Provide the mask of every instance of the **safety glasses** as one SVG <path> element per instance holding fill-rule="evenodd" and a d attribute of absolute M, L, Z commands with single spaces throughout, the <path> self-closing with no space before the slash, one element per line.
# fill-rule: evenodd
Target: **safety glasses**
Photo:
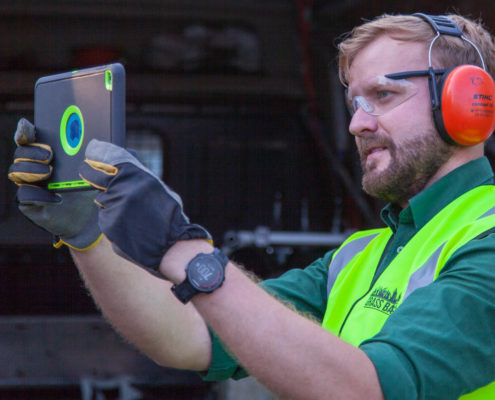
<path fill-rule="evenodd" d="M 444 69 L 433 70 L 433 69 L 426 70 L 408 71 L 378 76 L 370 79 L 361 85 L 362 90 L 360 95 L 353 96 L 351 90 L 346 90 L 346 104 L 351 116 L 360 108 L 367 113 L 374 116 L 378 116 L 383 115 L 410 99 L 418 92 L 417 84 L 407 79 L 415 77 L 429 76 L 436 80 L 436 75 L 440 75 L 444 73 Z"/>

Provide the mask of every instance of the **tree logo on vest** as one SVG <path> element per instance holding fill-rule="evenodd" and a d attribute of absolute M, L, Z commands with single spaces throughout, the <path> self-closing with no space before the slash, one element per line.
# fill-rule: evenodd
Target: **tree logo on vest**
<path fill-rule="evenodd" d="M 363 307 L 374 309 L 383 313 L 389 315 L 397 308 L 402 297 L 402 294 L 399 294 L 396 288 L 392 294 L 389 289 L 382 287 L 377 287 L 371 294 Z"/>

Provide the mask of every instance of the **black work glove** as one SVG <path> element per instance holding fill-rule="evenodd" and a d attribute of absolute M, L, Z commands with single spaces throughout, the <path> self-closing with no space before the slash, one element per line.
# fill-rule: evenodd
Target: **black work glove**
<path fill-rule="evenodd" d="M 86 159 L 81 165 L 79 171 L 81 178 L 100 191 L 95 200 L 100 207 L 98 223 L 101 229 L 112 243 L 115 251 L 124 257 L 149 270 L 157 272 L 163 256 L 172 245 L 181 240 L 196 239 L 205 239 L 211 241 L 211 236 L 203 227 L 191 223 L 183 211 L 181 198 L 125 149 L 112 144 L 92 139 L 86 149 Z"/>
<path fill-rule="evenodd" d="M 9 170 L 8 175 L 9 179 L 18 185 L 16 197 L 20 211 L 30 220 L 38 226 L 54 235 L 54 247 L 60 247 L 64 244 L 77 250 L 86 250 L 96 244 L 102 235 L 97 223 L 97 214 L 98 210 L 93 200 L 97 193 L 95 190 L 72 192 L 60 194 L 50 192 L 43 187 L 43 182 L 51 176 L 52 168 L 50 164 L 53 156 L 50 146 L 44 144 L 36 143 L 36 134 L 35 127 L 25 119 L 20 119 L 14 137 L 17 147 L 14 156 L 14 161 Z"/>

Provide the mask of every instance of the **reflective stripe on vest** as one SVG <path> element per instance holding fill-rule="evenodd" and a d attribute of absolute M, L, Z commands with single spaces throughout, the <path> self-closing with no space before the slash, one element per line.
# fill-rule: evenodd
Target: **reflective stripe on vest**
<path fill-rule="evenodd" d="M 373 230 L 357 232 L 348 238 L 334 256 L 328 274 L 327 291 L 327 295 L 329 294 L 338 275 L 351 259 L 362 251 L 370 242 L 374 238 L 378 235 L 381 230 Z"/>
<path fill-rule="evenodd" d="M 466 243 L 495 226 L 495 186 L 481 186 L 464 194 L 445 207 L 414 235 L 378 278 L 373 277 L 392 234 L 389 228 L 359 232 L 351 236 L 335 253 L 329 266 L 328 283 L 328 302 L 322 326 L 351 344 L 357 346 L 363 341 L 375 335 L 381 328 L 386 320 L 414 290 L 432 283 L 453 253 Z M 495 398 L 495 384 L 493 383 L 461 399 Z"/>

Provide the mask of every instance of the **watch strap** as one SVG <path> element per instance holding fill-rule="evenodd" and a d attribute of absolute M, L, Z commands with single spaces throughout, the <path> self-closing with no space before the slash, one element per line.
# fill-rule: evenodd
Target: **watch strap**
<path fill-rule="evenodd" d="M 198 291 L 192 286 L 187 278 L 183 281 L 183 282 L 177 285 L 173 285 L 171 289 L 174 294 L 181 302 L 185 304 L 190 301 L 192 297 L 198 293 Z"/>

